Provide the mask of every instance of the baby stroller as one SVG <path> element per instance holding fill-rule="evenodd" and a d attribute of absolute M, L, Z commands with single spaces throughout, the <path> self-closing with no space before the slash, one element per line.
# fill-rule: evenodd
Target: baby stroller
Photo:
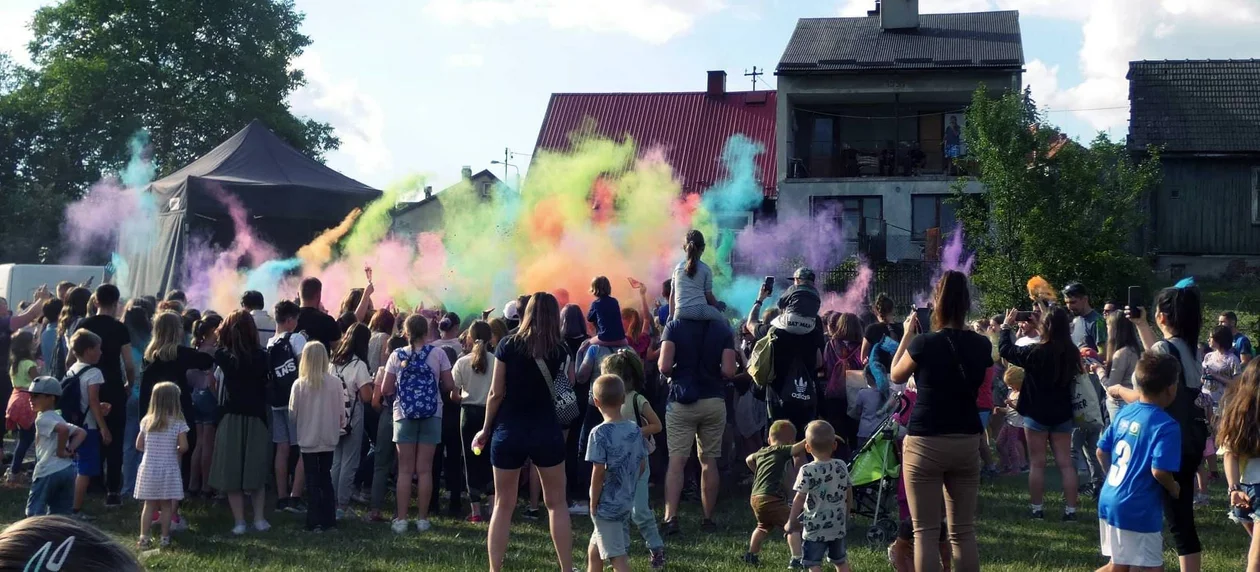
<path fill-rule="evenodd" d="M 882 548 L 896 538 L 899 524 L 896 501 L 897 481 L 900 474 L 901 462 L 899 453 L 895 443 L 900 426 L 894 418 L 906 405 L 906 400 L 894 396 L 896 406 L 880 424 L 875 432 L 858 450 L 850 463 L 849 471 L 853 489 L 854 506 L 853 514 L 871 519 L 866 536 L 868 544 Z"/>

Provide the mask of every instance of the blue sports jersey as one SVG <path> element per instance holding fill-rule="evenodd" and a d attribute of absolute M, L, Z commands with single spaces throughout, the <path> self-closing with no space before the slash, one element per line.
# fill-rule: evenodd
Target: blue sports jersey
<path fill-rule="evenodd" d="M 1250 339 L 1245 335 L 1241 333 L 1236 334 L 1232 344 L 1234 353 L 1241 359 L 1242 355 L 1250 356 L 1254 356 L 1254 350 Z"/>
<path fill-rule="evenodd" d="M 1180 429 L 1176 421 L 1156 405 L 1138 402 L 1125 407 L 1118 413 L 1099 440 L 1097 447 L 1110 453 L 1111 466 L 1098 501 L 1098 517 L 1117 529 L 1146 533 L 1163 531 L 1163 488 L 1152 474 L 1152 468 L 1175 472 L 1180 468 Z M 1193 494 L 1193 491 L 1181 491 L 1181 494 Z"/>

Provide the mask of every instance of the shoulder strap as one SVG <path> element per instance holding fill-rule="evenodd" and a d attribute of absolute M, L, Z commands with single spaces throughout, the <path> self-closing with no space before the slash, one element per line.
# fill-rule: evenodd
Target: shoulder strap
<path fill-rule="evenodd" d="M 1180 376 L 1181 386 L 1179 390 L 1185 391 L 1188 387 L 1188 380 L 1180 352 L 1172 340 L 1163 340 L 1168 349 L 1170 355 L 1177 360 L 1180 372 Z"/>
<path fill-rule="evenodd" d="M 642 417 L 640 413 L 639 399 L 643 396 L 636 391 L 634 397 L 632 401 L 633 412 L 635 416 L 636 426 L 643 427 Z"/>
<path fill-rule="evenodd" d="M 535 362 L 545 380 L 553 401 L 555 400 L 556 395 L 556 391 L 553 377 L 544 359 L 540 358 L 535 358 Z"/>
<path fill-rule="evenodd" d="M 942 336 L 946 339 L 950 347 L 951 353 L 963 381 L 966 381 L 966 373 L 961 361 L 957 354 L 956 348 L 951 336 L 946 332 L 942 332 Z"/>

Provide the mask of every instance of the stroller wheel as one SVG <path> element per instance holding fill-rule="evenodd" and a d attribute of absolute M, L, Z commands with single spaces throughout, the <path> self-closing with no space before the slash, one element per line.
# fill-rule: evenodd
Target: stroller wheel
<path fill-rule="evenodd" d="M 875 524 L 875 527 L 880 528 L 886 536 L 889 543 L 897 536 L 900 526 L 896 520 L 889 518 L 879 519 Z"/>
<path fill-rule="evenodd" d="M 869 528 L 866 535 L 868 544 L 874 547 L 882 548 L 888 545 L 896 536 L 896 524 L 889 520 L 884 519 L 877 522 Z M 889 523 L 893 524 L 891 529 L 886 525 Z"/>

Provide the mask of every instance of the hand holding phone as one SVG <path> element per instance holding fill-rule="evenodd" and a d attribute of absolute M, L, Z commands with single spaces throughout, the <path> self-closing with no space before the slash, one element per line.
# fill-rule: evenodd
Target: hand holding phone
<path fill-rule="evenodd" d="M 928 306 L 923 308 L 915 308 L 914 313 L 916 323 L 917 326 L 916 333 L 924 333 L 930 330 L 932 309 Z"/>
<path fill-rule="evenodd" d="M 367 282 L 371 283 L 373 279 L 373 271 L 371 267 L 365 265 L 364 270 L 366 276 Z"/>

